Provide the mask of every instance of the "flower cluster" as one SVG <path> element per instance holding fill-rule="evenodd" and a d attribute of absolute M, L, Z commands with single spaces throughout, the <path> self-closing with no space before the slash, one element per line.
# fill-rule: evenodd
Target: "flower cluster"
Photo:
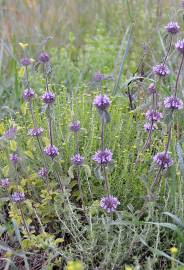
<path fill-rule="evenodd" d="M 31 65 L 31 59 L 27 57 L 25 57 L 21 59 L 21 64 L 26 67 L 30 65 Z"/>
<path fill-rule="evenodd" d="M 151 83 L 148 88 L 148 92 L 151 94 L 157 93 L 155 92 L 157 91 L 155 83 Z"/>
<path fill-rule="evenodd" d="M 13 202 L 18 203 L 19 203 L 25 200 L 25 196 L 24 192 L 21 192 L 17 191 L 12 194 L 12 198 Z"/>
<path fill-rule="evenodd" d="M 114 212 L 120 203 L 117 198 L 111 195 L 106 196 L 108 197 L 103 197 L 100 202 L 100 206 L 104 209 L 109 213 Z"/>
<path fill-rule="evenodd" d="M 53 145 L 50 145 L 44 149 L 44 152 L 45 154 L 53 159 L 60 154 L 59 153 L 59 152 L 57 147 Z"/>
<path fill-rule="evenodd" d="M 5 138 L 10 140 L 15 138 L 16 137 L 17 129 L 16 127 L 13 127 L 11 128 L 4 133 L 4 136 Z"/>
<path fill-rule="evenodd" d="M 74 165 L 78 166 L 82 166 L 84 162 L 84 157 L 82 156 L 78 153 L 72 157 L 71 160 L 73 164 Z"/>
<path fill-rule="evenodd" d="M 80 122 L 81 121 L 73 121 L 75 122 L 71 123 L 70 128 L 71 131 L 75 133 L 79 131 L 81 127 Z"/>
<path fill-rule="evenodd" d="M 106 165 L 112 162 L 112 158 L 113 154 L 112 153 L 109 149 L 104 149 L 106 150 L 101 150 L 96 152 L 95 155 L 93 155 L 92 159 L 98 163 L 98 164 L 102 165 Z"/>
<path fill-rule="evenodd" d="M 161 153 L 157 153 L 153 158 L 154 162 L 159 166 L 165 169 L 171 167 L 173 164 L 173 160 L 171 158 L 170 154 L 167 152 L 159 152 Z"/>
<path fill-rule="evenodd" d="M 101 72 L 96 72 L 94 76 L 94 81 L 99 82 L 103 81 L 105 77 L 104 74 L 100 73 Z"/>
<path fill-rule="evenodd" d="M 180 40 L 176 42 L 175 46 L 178 51 L 182 54 L 184 54 L 184 39 L 182 40 Z"/>
<path fill-rule="evenodd" d="M 167 26 L 165 26 L 165 27 L 168 33 L 173 34 L 177 34 L 179 32 L 180 28 L 180 27 L 177 22 L 170 22 L 170 24 L 169 22 Z"/>
<path fill-rule="evenodd" d="M 53 92 L 49 91 L 45 92 L 42 96 L 42 99 L 44 103 L 49 105 L 53 103 L 55 100 L 55 94 Z"/>
<path fill-rule="evenodd" d="M 28 133 L 28 135 L 35 137 L 37 137 L 41 136 L 44 130 L 43 128 L 32 128 L 34 129 L 30 129 Z"/>
<path fill-rule="evenodd" d="M 159 122 L 163 117 L 162 113 L 154 110 L 148 110 L 146 114 L 146 118 L 151 122 Z"/>
<path fill-rule="evenodd" d="M 14 166 L 18 163 L 21 159 L 17 153 L 14 153 L 10 155 L 10 159 L 12 162 Z"/>
<path fill-rule="evenodd" d="M 154 123 L 145 123 L 144 126 L 145 131 L 149 132 L 150 130 L 153 131 L 158 128 L 156 124 Z"/>
<path fill-rule="evenodd" d="M 39 62 L 44 64 L 48 62 L 49 62 L 50 58 L 47 52 L 41 52 L 38 57 Z"/>
<path fill-rule="evenodd" d="M 23 96 L 25 101 L 29 101 L 35 97 L 35 91 L 33 89 L 29 88 L 25 90 L 24 89 L 24 93 Z"/>
<path fill-rule="evenodd" d="M 1 186 L 4 188 L 8 188 L 10 186 L 10 182 L 8 178 L 3 178 L 5 179 L 1 179 Z"/>
<path fill-rule="evenodd" d="M 100 96 L 96 96 L 94 100 L 93 105 L 95 105 L 97 109 L 101 110 L 105 110 L 108 109 L 111 103 L 111 102 L 108 96 L 106 95 L 98 95 Z"/>
<path fill-rule="evenodd" d="M 161 63 L 162 64 L 159 64 L 153 67 L 153 72 L 157 75 L 161 77 L 164 77 L 170 74 L 170 70 L 169 69 L 165 64 Z"/>
<path fill-rule="evenodd" d="M 42 178 L 44 179 L 48 177 L 48 172 L 49 172 L 47 168 L 44 167 L 42 168 L 38 171 L 38 175 Z"/>
<path fill-rule="evenodd" d="M 164 105 L 166 109 L 178 110 L 183 109 L 183 101 L 177 97 L 175 96 L 168 96 L 170 97 L 166 97 L 164 100 Z"/>

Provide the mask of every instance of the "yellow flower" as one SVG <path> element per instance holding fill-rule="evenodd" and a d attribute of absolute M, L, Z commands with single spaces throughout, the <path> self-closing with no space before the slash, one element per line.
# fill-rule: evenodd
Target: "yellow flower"
<path fill-rule="evenodd" d="M 28 47 L 28 43 L 21 43 L 21 41 L 19 44 L 23 50 L 24 49 L 27 47 Z"/>
<path fill-rule="evenodd" d="M 177 256 L 175 255 L 179 252 L 178 251 L 177 247 L 174 246 L 170 248 L 170 251 L 173 256 Z"/>
<path fill-rule="evenodd" d="M 78 261 L 69 261 L 67 264 L 67 268 L 65 269 L 70 270 L 84 270 L 84 268 L 82 262 Z"/>
<path fill-rule="evenodd" d="M 125 270 L 133 270 L 133 267 L 126 265 L 125 268 Z"/>

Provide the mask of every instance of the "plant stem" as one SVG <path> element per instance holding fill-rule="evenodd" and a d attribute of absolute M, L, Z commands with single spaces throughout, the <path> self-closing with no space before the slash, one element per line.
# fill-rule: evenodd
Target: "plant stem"
<path fill-rule="evenodd" d="M 175 86 L 174 95 L 176 97 L 178 86 L 179 78 L 181 71 L 184 59 L 184 55 L 183 53 L 182 58 L 179 68 L 178 72 Z"/>
<path fill-rule="evenodd" d="M 19 208 L 22 219 L 24 226 L 25 229 L 29 237 L 30 237 L 30 234 L 29 229 L 26 222 L 22 208 L 22 206 L 20 202 L 18 205 L 18 209 Z"/>
<path fill-rule="evenodd" d="M 80 197 L 82 202 L 83 208 L 84 206 L 84 198 L 81 184 L 80 177 L 80 169 L 81 168 L 77 167 L 77 180 L 80 194 Z"/>

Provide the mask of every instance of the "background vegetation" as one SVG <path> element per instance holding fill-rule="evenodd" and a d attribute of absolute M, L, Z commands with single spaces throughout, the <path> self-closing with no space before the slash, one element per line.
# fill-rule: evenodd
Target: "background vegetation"
<path fill-rule="evenodd" d="M 149 201 L 146 196 L 150 185 L 154 178 L 155 169 L 152 164 L 152 156 L 161 150 L 167 139 L 166 122 L 162 123 L 154 134 L 152 146 L 140 156 L 140 161 L 136 165 L 136 158 L 147 138 L 144 129 L 145 113 L 150 105 L 150 98 L 147 93 L 147 88 L 150 82 L 152 66 L 159 63 L 166 51 L 166 35 L 164 26 L 170 21 L 177 20 L 181 27 L 180 39 L 183 38 L 183 10 L 180 1 L 148 0 L 56 0 L 48 1 L 28 0 L 20 1 L 0 0 L 0 21 L 1 25 L 0 42 L 0 133 L 1 137 L 0 150 L 1 178 L 9 177 L 12 184 L 9 193 L 15 189 L 15 172 L 9 160 L 9 154 L 16 150 L 21 154 L 22 162 L 19 174 L 20 189 L 26 193 L 26 199 L 23 205 L 23 211 L 31 232 L 30 238 L 24 229 L 19 209 L 9 200 L 8 193 L 2 188 L 0 192 L 0 222 L 0 253 L 1 269 L 64 269 L 71 270 L 92 269 L 96 270 L 109 269 L 143 269 L 147 270 L 160 269 L 184 269 L 183 237 L 184 219 L 184 189 L 183 184 L 184 174 L 183 151 L 183 111 L 175 114 L 174 118 L 175 126 L 172 136 L 171 152 L 175 162 L 173 167 L 163 178 L 160 195 L 157 199 Z M 20 62 L 23 52 L 19 42 L 28 43 L 27 51 L 30 57 L 36 60 L 42 48 L 50 53 L 52 69 L 49 81 L 51 88 L 56 94 L 53 116 L 54 141 L 60 152 L 58 164 L 50 163 L 50 193 L 46 190 L 44 181 L 36 175 L 42 162 L 35 138 L 27 137 L 27 132 L 32 126 L 31 116 L 27 104 L 23 101 L 24 75 Z M 115 163 L 110 177 L 111 191 L 113 195 L 117 196 L 121 204 L 113 218 L 103 212 L 98 203 L 103 194 L 102 180 L 97 179 L 94 170 L 94 163 L 91 158 L 100 145 L 99 131 L 100 127 L 100 119 L 92 103 L 99 90 L 92 78 L 97 70 L 114 79 L 103 82 L 103 88 L 108 94 L 112 102 L 110 109 L 111 120 L 106 129 L 105 143 L 113 152 Z M 75 141 L 68 127 L 74 116 L 79 119 L 83 128 L 80 137 L 80 148 L 91 171 L 91 177 L 83 170 L 82 175 L 82 183 L 85 197 L 86 213 L 81 209 L 76 179 L 70 179 L 68 173 L 71 158 L 75 151 Z M 31 87 L 36 91 L 37 96 L 34 106 L 37 122 L 45 129 L 43 144 L 48 145 L 47 118 L 42 111 L 42 103 L 40 98 L 45 89 L 42 71 L 33 67 L 30 72 Z M 179 57 L 173 50 L 168 64 L 172 72 L 170 77 L 159 84 L 159 92 L 162 98 L 169 94 L 175 83 Z M 62 179 L 66 184 L 69 201 L 61 193 L 57 186 L 55 171 L 57 166 L 62 166 Z M 3 136 L 6 130 L 15 125 L 17 126 L 17 135 L 15 140 L 4 140 Z M 144 76 L 144 80 L 137 79 L 130 86 L 134 108 L 130 108 L 128 96 L 128 86 L 132 78 Z M 183 94 L 183 73 L 179 84 L 181 96 Z M 143 206 L 145 210 L 144 216 L 139 217 Z"/>

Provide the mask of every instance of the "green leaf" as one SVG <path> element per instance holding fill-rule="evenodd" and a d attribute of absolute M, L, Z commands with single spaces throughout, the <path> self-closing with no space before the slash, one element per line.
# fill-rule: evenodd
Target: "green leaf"
<path fill-rule="evenodd" d="M 74 168 L 74 165 L 73 165 L 71 166 L 70 167 L 68 171 L 68 175 L 71 176 L 69 177 L 73 179 L 74 178 L 74 174 L 73 174 L 75 166 Z"/>
<path fill-rule="evenodd" d="M 84 168 L 85 172 L 89 178 L 90 176 L 91 178 L 91 170 L 89 166 L 87 165 L 83 165 L 82 167 Z"/>

